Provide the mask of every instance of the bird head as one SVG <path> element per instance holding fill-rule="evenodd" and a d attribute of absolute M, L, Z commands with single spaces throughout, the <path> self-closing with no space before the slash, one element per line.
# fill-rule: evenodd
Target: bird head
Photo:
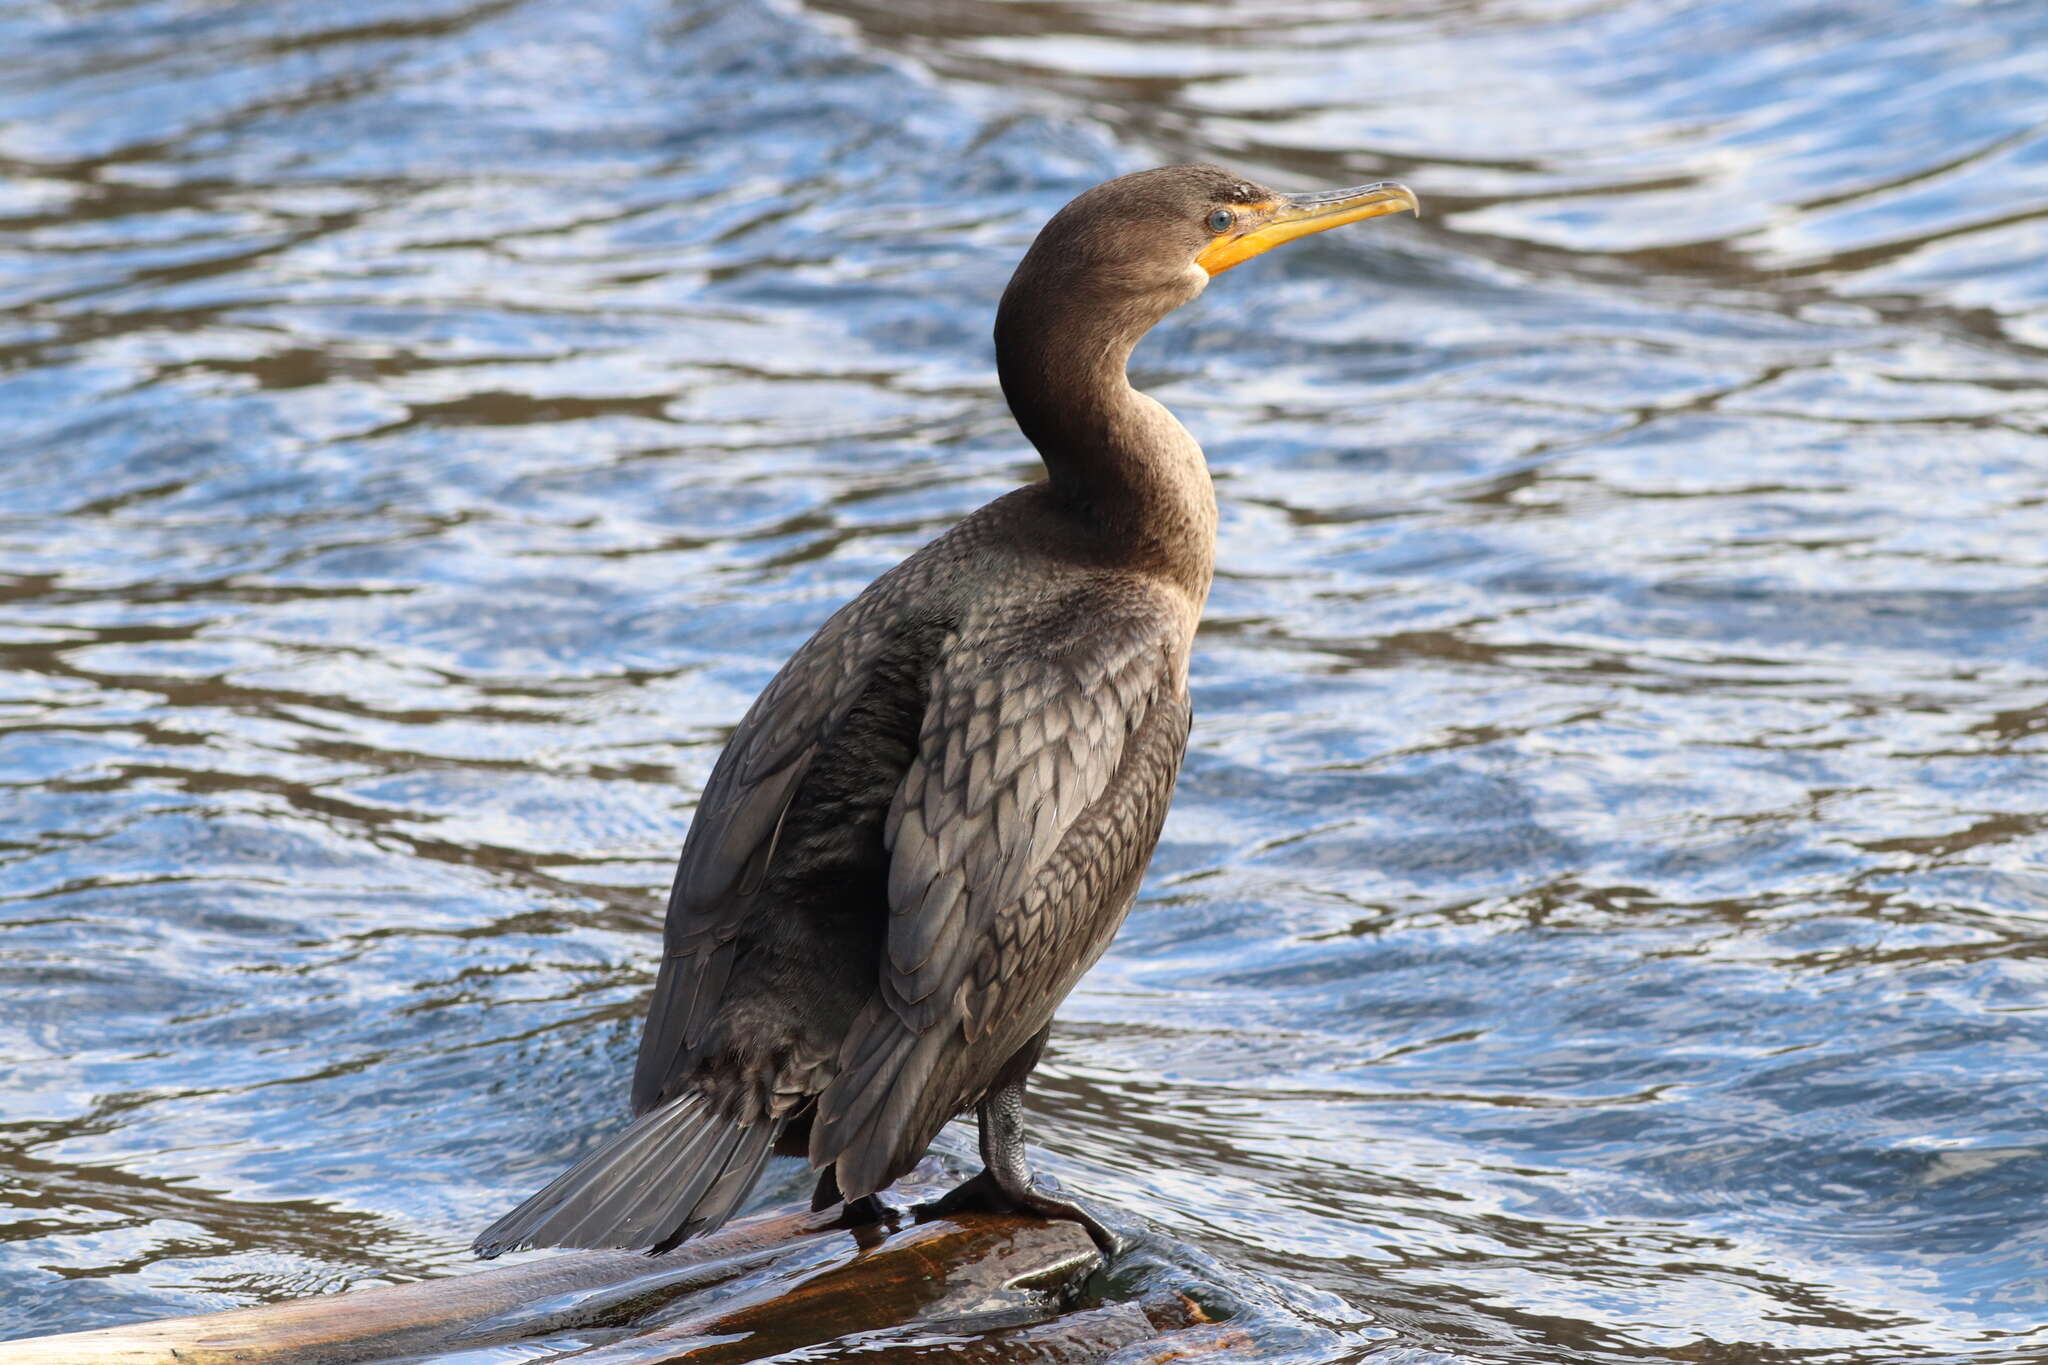
<path fill-rule="evenodd" d="M 1078 300 L 1132 341 L 1169 312 L 1198 295 L 1211 277 L 1283 243 L 1339 225 L 1401 211 L 1420 212 L 1416 197 L 1407 187 L 1391 182 L 1302 194 L 1281 193 L 1214 165 L 1189 163 L 1138 172 L 1103 183 L 1076 197 L 1047 222 L 1019 267 L 1004 301 L 1004 312 L 1026 306 L 1036 316 L 1059 311 L 1067 300 Z"/>

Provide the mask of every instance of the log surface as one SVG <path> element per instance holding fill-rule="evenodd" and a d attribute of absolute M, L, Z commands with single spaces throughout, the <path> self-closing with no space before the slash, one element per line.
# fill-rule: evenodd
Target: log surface
<path fill-rule="evenodd" d="M 673 1360 L 738 1362 L 855 1334 L 915 1323 L 1008 1314 L 1013 1325 L 1055 1312 L 1054 1296 L 1100 1263 L 1090 1240 L 1077 1225 L 1009 1215 L 969 1214 L 922 1224 L 846 1229 L 828 1212 L 784 1211 L 747 1219 L 660 1257 L 615 1251 L 542 1253 L 530 1261 L 441 1278 L 108 1329 L 0 1343 L 0 1365 L 337 1365 L 471 1349 L 569 1331 L 624 1337 L 575 1354 L 578 1365 Z M 690 1295 L 726 1285 L 716 1305 L 692 1309 Z"/>

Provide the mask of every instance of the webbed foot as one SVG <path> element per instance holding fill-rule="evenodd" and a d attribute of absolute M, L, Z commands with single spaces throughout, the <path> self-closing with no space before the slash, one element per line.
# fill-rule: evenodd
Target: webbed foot
<path fill-rule="evenodd" d="M 1121 1249 L 1120 1239 L 1081 1205 L 1059 1196 L 1043 1179 L 1027 1176 L 1021 1188 L 1007 1191 L 993 1171 L 986 1169 L 937 1199 L 914 1206 L 911 1212 L 920 1221 L 970 1211 L 1025 1213 L 1051 1220 L 1066 1220 L 1079 1223 L 1106 1258 L 1115 1256 Z"/>

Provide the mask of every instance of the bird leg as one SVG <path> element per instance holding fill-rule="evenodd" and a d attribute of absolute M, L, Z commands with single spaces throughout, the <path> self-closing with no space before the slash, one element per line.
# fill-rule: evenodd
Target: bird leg
<path fill-rule="evenodd" d="M 921 1219 L 970 1210 L 1031 1213 L 1047 1219 L 1066 1219 L 1080 1223 L 1105 1256 L 1114 1256 L 1121 1247 L 1118 1238 L 1080 1205 L 1059 1197 L 1032 1175 L 1026 1157 L 1023 1123 L 1024 1079 L 1021 1075 L 990 1094 L 977 1108 L 980 1152 L 985 1169 L 935 1201 L 917 1206 L 912 1212 Z"/>

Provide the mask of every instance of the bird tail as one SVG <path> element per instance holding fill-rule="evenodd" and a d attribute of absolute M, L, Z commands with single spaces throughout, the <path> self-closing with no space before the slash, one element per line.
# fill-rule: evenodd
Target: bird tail
<path fill-rule="evenodd" d="M 647 1248 L 655 1255 L 724 1223 L 755 1183 L 785 1121 L 765 1118 L 744 1124 L 719 1114 L 702 1096 L 692 1093 L 671 1099 L 645 1114 L 485 1230 L 472 1245 L 476 1254 L 487 1259 L 528 1245 L 591 1248 Z"/>

